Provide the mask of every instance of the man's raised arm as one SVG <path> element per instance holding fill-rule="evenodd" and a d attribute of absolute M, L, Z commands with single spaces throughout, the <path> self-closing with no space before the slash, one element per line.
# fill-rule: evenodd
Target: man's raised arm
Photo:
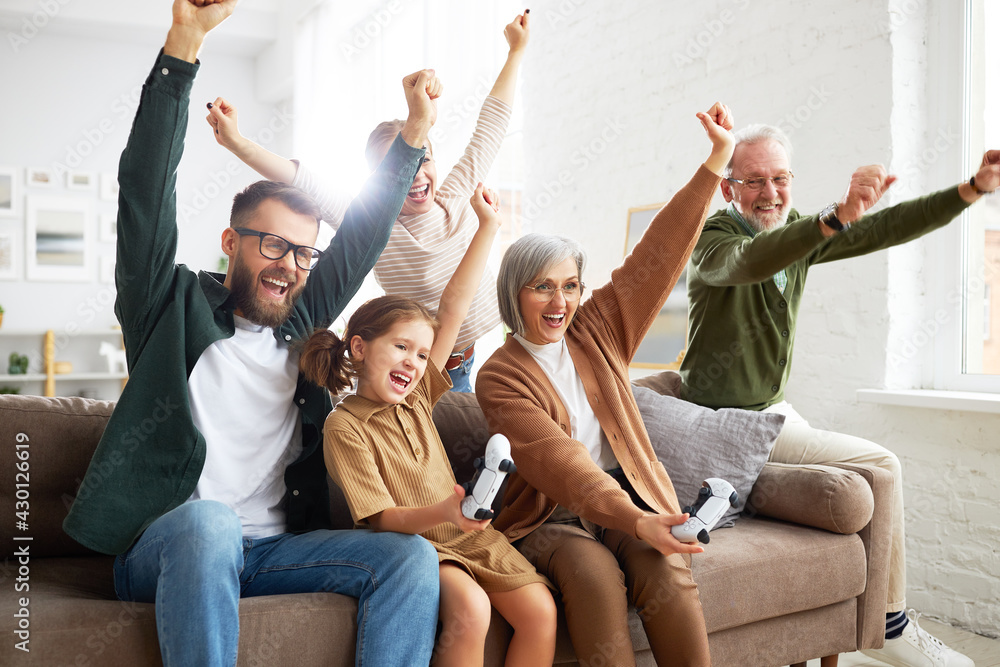
<path fill-rule="evenodd" d="M 117 301 L 114 310 L 122 326 L 131 363 L 145 342 L 142 338 L 148 317 L 159 310 L 167 290 L 176 252 L 176 170 L 182 154 L 187 125 L 189 94 L 197 69 L 197 55 L 207 33 L 231 14 L 237 0 L 210 2 L 199 0 L 200 6 L 189 0 L 174 0 L 173 20 L 161 54 L 146 80 L 127 144 L 120 159 L 118 177 L 120 187 L 116 271 Z"/>

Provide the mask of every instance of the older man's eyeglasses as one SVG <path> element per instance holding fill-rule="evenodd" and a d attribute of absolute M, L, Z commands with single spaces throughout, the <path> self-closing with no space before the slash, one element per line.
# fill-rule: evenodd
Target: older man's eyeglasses
<path fill-rule="evenodd" d="M 270 260 L 281 260 L 289 251 L 293 253 L 294 261 L 299 268 L 308 271 L 312 270 L 322 255 L 322 251 L 313 247 L 294 244 L 277 235 L 246 228 L 233 228 L 241 236 L 259 236 L 259 251 L 261 255 Z"/>
<path fill-rule="evenodd" d="M 538 302 L 549 302 L 554 298 L 557 292 L 562 292 L 566 302 L 574 302 L 579 301 L 585 288 L 584 282 L 568 282 L 561 287 L 557 287 L 550 283 L 544 282 L 524 287 L 533 293 L 534 299 Z"/>
<path fill-rule="evenodd" d="M 765 177 L 758 177 L 742 179 L 730 178 L 724 179 L 732 183 L 738 184 L 753 191 L 759 191 L 763 189 L 768 181 L 772 182 L 776 189 L 786 187 L 789 185 L 794 177 L 793 173 L 789 172 L 769 178 Z"/>

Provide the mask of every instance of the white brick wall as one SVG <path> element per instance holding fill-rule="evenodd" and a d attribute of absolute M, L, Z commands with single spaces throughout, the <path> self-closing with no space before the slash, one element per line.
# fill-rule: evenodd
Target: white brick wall
<path fill-rule="evenodd" d="M 928 66 L 925 0 L 844 3 L 831 0 L 771 3 L 749 0 L 716 0 L 695 5 L 660 1 L 543 0 L 532 5 L 533 40 L 524 66 L 525 144 L 529 230 L 566 234 L 583 241 L 589 253 L 588 283 L 599 284 L 622 259 L 627 208 L 665 200 L 687 180 L 708 153 L 709 145 L 693 114 L 719 99 L 732 106 L 738 123 L 763 122 L 781 125 L 793 138 L 796 208 L 812 212 L 841 195 L 854 168 L 879 161 L 913 177 L 898 186 L 894 202 L 947 184 L 927 183 L 913 164 L 939 133 L 927 120 L 932 99 L 923 83 Z M 887 370 L 886 354 L 915 333 L 922 317 L 924 245 L 911 246 L 814 269 L 806 292 L 789 399 L 816 425 L 869 438 L 894 450 L 903 462 L 907 505 L 909 603 L 925 613 L 984 634 L 1000 636 L 1000 555 L 1000 483 L 1000 416 L 858 404 L 854 391 L 863 387 L 917 386 L 927 373 L 919 358 Z"/>

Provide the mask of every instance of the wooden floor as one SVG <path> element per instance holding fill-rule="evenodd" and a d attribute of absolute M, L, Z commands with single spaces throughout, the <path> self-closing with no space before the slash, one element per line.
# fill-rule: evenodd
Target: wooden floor
<path fill-rule="evenodd" d="M 919 622 L 921 627 L 950 647 L 966 655 L 974 661 L 976 667 L 1000 667 L 1000 640 L 989 638 L 935 622 L 922 617 Z M 872 659 L 856 651 L 856 653 L 842 654 L 839 659 L 838 667 L 884 667 L 884 663 Z M 819 667 L 820 661 L 816 659 L 808 662 L 808 667 Z"/>

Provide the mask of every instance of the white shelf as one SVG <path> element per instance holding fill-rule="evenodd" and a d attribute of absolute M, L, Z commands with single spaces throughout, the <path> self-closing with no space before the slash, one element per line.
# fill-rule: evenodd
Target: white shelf
<path fill-rule="evenodd" d="M 122 333 L 120 329 L 114 328 L 66 330 L 53 330 L 11 329 L 0 329 L 1 350 L 0 359 L 14 348 L 16 352 L 24 345 L 33 346 L 31 338 L 41 343 L 41 371 L 24 374 L 0 374 L 0 384 L 19 385 L 38 382 L 42 383 L 41 394 L 48 396 L 60 395 L 59 385 L 78 387 L 84 382 L 92 382 L 105 389 L 109 388 L 112 382 L 118 383 L 111 398 L 116 398 L 128 376 L 123 372 L 110 372 L 91 369 L 107 368 L 107 363 L 98 356 L 98 343 L 105 345 L 107 340 L 115 340 L 117 348 L 120 344 Z M 82 370 L 60 374 L 54 373 L 57 363 L 67 361 Z"/>
<path fill-rule="evenodd" d="M 81 373 L 56 374 L 55 378 L 57 382 L 75 380 L 119 380 L 127 378 L 127 374 L 123 373 L 91 372 L 85 372 Z"/>

